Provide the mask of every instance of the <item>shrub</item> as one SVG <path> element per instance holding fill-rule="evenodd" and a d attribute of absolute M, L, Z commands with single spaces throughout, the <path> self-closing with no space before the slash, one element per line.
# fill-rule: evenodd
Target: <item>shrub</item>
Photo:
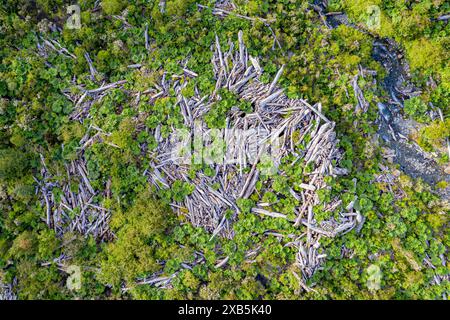
<path fill-rule="evenodd" d="M 127 1 L 121 0 L 102 0 L 101 5 L 106 14 L 110 15 L 114 14 L 118 14 L 121 10 L 123 10 L 127 3 Z"/>

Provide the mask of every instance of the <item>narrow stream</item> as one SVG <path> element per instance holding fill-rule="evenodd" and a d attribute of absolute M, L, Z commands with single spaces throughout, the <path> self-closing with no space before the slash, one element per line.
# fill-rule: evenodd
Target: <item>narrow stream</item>
<path fill-rule="evenodd" d="M 385 146 L 395 152 L 394 161 L 399 164 L 402 171 L 414 178 L 421 178 L 433 187 L 440 181 L 444 180 L 450 183 L 450 175 L 446 174 L 441 166 L 438 165 L 429 154 L 424 151 L 413 141 L 409 141 L 408 136 L 419 126 L 414 120 L 403 118 L 402 111 L 404 100 L 419 94 L 421 94 L 410 81 L 407 75 L 408 65 L 401 59 L 402 55 L 395 41 L 387 39 L 374 38 L 372 55 L 375 61 L 379 62 L 387 71 L 387 75 L 382 83 L 380 83 L 381 87 L 389 94 L 389 98 L 380 97 L 382 102 L 378 102 L 379 118 L 377 121 L 379 128 L 378 133 L 383 141 Z M 345 13 L 325 16 L 326 22 L 330 28 L 335 28 L 342 24 L 359 29 L 350 23 Z M 315 1 L 315 9 L 324 15 L 326 11 L 326 1 Z M 439 194 L 446 198 L 450 198 L 450 187 L 438 190 Z"/>

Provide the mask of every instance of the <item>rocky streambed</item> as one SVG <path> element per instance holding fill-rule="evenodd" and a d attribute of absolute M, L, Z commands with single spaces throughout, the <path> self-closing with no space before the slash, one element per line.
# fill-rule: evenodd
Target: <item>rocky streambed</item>
<path fill-rule="evenodd" d="M 381 85 L 385 91 L 389 93 L 389 98 L 384 101 L 377 104 L 380 116 L 378 122 L 379 128 L 378 132 L 387 148 L 394 150 L 394 161 L 399 164 L 402 171 L 414 178 L 421 178 L 426 182 L 432 186 L 444 180 L 450 183 L 450 175 L 444 172 L 444 168 L 437 163 L 430 154 L 426 152 L 415 142 L 408 139 L 421 125 L 413 120 L 404 117 L 402 112 L 404 100 L 417 95 L 420 93 L 407 78 L 407 66 L 399 57 L 401 55 L 395 45 L 391 43 L 387 40 L 375 39 L 373 46 L 373 57 L 377 61 L 386 69 L 387 75 Z M 450 198 L 450 188 L 436 190 L 442 195 Z"/>
<path fill-rule="evenodd" d="M 391 39 L 386 38 L 382 39 L 374 37 L 372 57 L 385 68 L 387 74 L 380 86 L 390 96 L 386 97 L 379 97 L 378 107 L 379 115 L 377 122 L 379 128 L 378 133 L 384 146 L 392 151 L 392 157 L 394 162 L 399 164 L 402 171 L 414 178 L 421 178 L 433 187 L 441 181 L 447 181 L 450 185 L 450 175 L 445 172 L 443 167 L 434 160 L 432 155 L 426 152 L 415 142 L 409 139 L 410 135 L 418 130 L 420 124 L 404 116 L 402 111 L 404 100 L 419 95 L 420 91 L 416 88 L 410 80 L 408 74 L 409 67 L 405 60 L 397 44 Z M 355 28 L 363 32 L 368 33 L 349 21 L 345 13 L 326 15 L 326 1 L 316 1 L 313 8 L 322 16 L 324 21 L 329 28 L 335 28 L 342 24 Z M 436 188 L 436 192 L 446 199 L 450 199 L 450 187 L 443 189 Z"/>

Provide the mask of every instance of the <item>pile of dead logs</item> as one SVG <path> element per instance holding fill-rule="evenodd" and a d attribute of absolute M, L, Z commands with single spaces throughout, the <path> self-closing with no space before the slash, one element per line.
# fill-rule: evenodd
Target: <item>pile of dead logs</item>
<path fill-rule="evenodd" d="M 1 280 L 0 278 L 0 301 L 3 300 L 16 300 L 17 298 L 16 294 L 15 294 L 13 289 L 14 287 L 17 283 L 16 279 L 14 277 L 13 283 L 4 284 Z"/>
<path fill-rule="evenodd" d="M 364 73 L 368 71 L 367 70 L 363 70 L 361 66 L 359 66 L 359 70 L 358 74 L 355 75 L 351 82 L 354 92 L 355 99 L 356 101 L 355 112 L 358 113 L 363 112 L 363 113 L 367 112 L 368 108 L 369 108 L 369 104 L 365 98 L 362 90 L 359 86 L 358 81 L 360 78 L 364 79 Z"/>
<path fill-rule="evenodd" d="M 75 103 L 74 108 L 70 116 L 71 120 L 83 122 L 85 119 L 90 117 L 89 113 L 90 109 L 94 103 L 100 103 L 102 99 L 106 96 L 111 89 L 118 88 L 124 85 L 128 81 L 124 80 L 121 80 L 116 82 L 107 84 L 103 84 L 99 87 L 95 89 L 87 90 L 81 89 L 83 93 L 77 97 L 76 101 L 73 96 L 66 94 L 69 100 L 71 100 Z M 91 68 L 91 72 L 96 69 Z M 95 76 L 95 73 L 90 74 Z"/>
<path fill-rule="evenodd" d="M 242 32 L 238 32 L 237 47 L 230 39 L 224 52 L 217 36 L 212 48 L 214 53 L 211 61 L 216 81 L 215 89 L 211 95 L 202 95 L 196 87 L 193 96 L 185 97 L 182 93 L 190 78 L 199 76 L 184 65 L 184 76 L 163 76 L 160 82 L 144 92 L 134 94 L 138 102 L 142 93 L 148 95 L 152 104 L 156 99 L 176 95 L 176 105 L 184 120 L 184 126 L 195 141 L 196 131 L 206 142 L 216 133 L 205 124 L 204 117 L 221 98 L 220 89 L 227 89 L 252 105 L 252 112 L 245 112 L 234 106 L 226 115 L 226 126 L 222 138 L 225 145 L 225 160 L 205 161 L 205 155 L 212 147 L 202 143 L 200 155 L 188 154 L 189 161 L 180 153 L 173 136 L 163 137 L 160 125 L 150 131 L 158 143 L 158 147 L 150 152 L 151 163 L 145 173 L 151 185 L 158 189 L 170 189 L 176 181 L 187 182 L 196 188 L 182 201 L 174 201 L 171 205 L 179 215 L 184 215 L 195 227 L 202 227 L 211 233 L 211 237 L 219 236 L 233 239 L 233 223 L 240 211 L 236 200 L 251 197 L 261 175 L 287 175 L 279 167 L 283 159 L 289 156 L 293 159 L 291 166 L 297 165 L 312 168 L 299 183 L 300 191 L 290 188 L 289 193 L 300 203 L 291 222 L 299 229 L 299 236 L 288 244 L 297 248 L 297 265 L 301 272 L 302 283 L 318 269 L 326 256 L 320 252 L 320 237 L 335 237 L 362 225 L 363 217 L 350 206 L 342 210 L 340 199 L 335 199 L 325 206 L 329 212 L 344 211 L 335 218 L 319 222 L 314 219 L 314 207 L 320 203 L 317 191 L 327 187 L 323 177 L 345 174 L 347 170 L 331 165 L 339 162 L 341 155 L 338 149 L 334 123 L 325 117 L 319 103 L 313 105 L 302 99 L 289 99 L 277 84 L 283 72 L 283 65 L 272 81 L 266 84 L 259 80 L 264 71 L 256 57 L 250 56 L 244 44 Z M 110 212 L 98 203 L 98 192 L 92 188 L 83 154 L 84 149 L 96 141 L 109 143 L 104 137 L 110 135 L 101 129 L 91 125 L 88 133 L 80 142 L 79 158 L 66 166 L 66 178 L 56 180 L 56 175 L 49 172 L 42 157 L 42 179 L 38 181 L 48 226 L 54 229 L 60 235 L 70 230 L 104 239 L 110 234 L 108 223 Z M 122 87 L 127 82 L 122 81 L 103 85 L 96 89 L 82 90 L 80 95 L 69 98 L 76 104 L 70 119 L 81 122 L 90 117 L 89 111 L 93 103 L 101 101 L 110 89 Z M 258 194 L 259 200 L 251 212 L 256 215 L 290 220 L 286 214 L 270 211 L 272 204 L 264 203 L 261 198 L 265 191 L 273 191 L 270 183 L 266 183 Z M 172 278 L 156 274 L 148 278 L 139 279 L 138 283 L 157 284 L 164 288 Z M 190 161 L 198 155 L 210 168 L 208 175 L 201 169 L 192 174 Z M 365 110 L 367 106 L 355 76 L 354 83 L 355 96 L 361 109 Z M 84 56 L 90 67 L 91 78 L 95 77 L 97 73 L 87 52 Z M 55 44 L 44 42 L 46 46 L 63 54 L 70 55 Z M 224 257 L 217 263 L 220 268 L 226 264 L 228 257 Z M 268 161 L 271 172 L 265 172 L 262 168 Z M 258 252 L 250 252 L 249 259 Z M 54 190 L 60 190 L 57 196 Z"/>
<path fill-rule="evenodd" d="M 181 180 L 195 186 L 195 190 L 182 201 L 172 203 L 173 209 L 181 215 L 185 215 L 194 226 L 204 227 L 214 236 L 233 237 L 232 223 L 239 211 L 236 201 L 241 198 L 248 198 L 254 193 L 256 183 L 261 173 L 258 165 L 262 162 L 261 156 L 267 143 L 277 140 L 278 148 L 269 156 L 277 175 L 286 175 L 277 167 L 285 156 L 294 155 L 293 165 L 312 166 L 312 171 L 299 184 L 302 190 L 296 192 L 291 187 L 290 192 L 301 205 L 295 209 L 296 218 L 291 222 L 296 226 L 305 228 L 305 239 L 297 239 L 295 244 L 298 248 L 297 262 L 304 278 L 309 278 L 320 265 L 325 256 L 319 253 L 320 237 L 331 237 L 350 231 L 361 222 L 362 218 L 350 205 L 338 218 L 318 223 L 314 218 L 313 207 L 319 204 L 317 190 L 327 187 L 324 181 L 325 176 L 345 173 L 344 169 L 332 167 L 333 160 L 339 161 L 341 154 L 336 146 L 337 142 L 333 123 L 322 114 L 320 103 L 313 105 L 302 99 L 289 99 L 277 85 L 279 79 L 283 71 L 283 66 L 270 84 L 264 84 L 259 79 L 263 71 L 256 58 L 250 56 L 243 42 L 241 31 L 238 35 L 238 47 L 234 49 L 234 43 L 230 41 L 228 45 L 229 49 L 223 53 L 218 37 L 213 46 L 214 53 L 212 63 L 216 80 L 215 91 L 209 96 L 201 96 L 197 89 L 193 97 L 187 98 L 182 95 L 182 90 L 187 83 L 164 77 L 159 85 L 153 89 L 155 97 L 169 96 L 170 88 L 176 93 L 177 102 L 184 119 L 184 125 L 193 133 L 200 131 L 203 137 L 211 135 L 211 131 L 203 121 L 203 116 L 213 107 L 215 102 L 221 99 L 219 90 L 225 88 L 235 93 L 242 99 L 251 102 L 254 112 L 246 113 L 234 107 L 227 115 L 224 137 L 227 159 L 235 160 L 208 164 L 214 173 L 207 175 L 201 170 L 196 172 L 195 176 L 189 175 L 191 165 L 178 153 L 172 138 L 162 138 L 159 125 L 153 133 L 158 143 L 157 149 L 153 151 L 151 164 L 146 173 L 151 184 L 157 188 L 170 188 L 175 181 Z M 260 201 L 251 211 L 255 214 L 271 217 L 288 219 L 285 214 L 266 210 L 270 205 Z M 237 137 L 232 133 L 239 128 L 243 132 L 254 132 L 254 135 Z M 333 211 L 337 210 L 341 203 L 337 198 L 333 203 L 327 205 L 328 210 Z M 302 142 L 306 146 L 302 151 L 298 147 Z M 249 155 L 253 155 L 253 162 L 247 161 Z M 311 138 L 307 143 L 303 141 L 307 135 Z M 225 215 L 230 209 L 234 214 Z M 255 147 L 255 139 L 261 143 Z"/>
<path fill-rule="evenodd" d="M 99 194 L 92 186 L 89 179 L 89 175 L 84 157 L 82 156 L 68 164 L 65 165 L 65 172 L 56 174 L 50 172 L 45 163 L 45 158 L 41 155 L 42 168 L 40 173 L 42 178 L 41 180 L 35 179 L 38 185 L 37 192 L 41 192 L 42 205 L 45 209 L 46 214 L 45 221 L 49 228 L 53 228 L 59 237 L 68 232 L 72 232 L 79 233 L 86 236 L 91 235 L 98 239 L 106 239 L 110 237 L 109 225 L 110 211 L 99 204 L 96 198 Z M 82 139 L 82 143 L 88 137 Z"/>

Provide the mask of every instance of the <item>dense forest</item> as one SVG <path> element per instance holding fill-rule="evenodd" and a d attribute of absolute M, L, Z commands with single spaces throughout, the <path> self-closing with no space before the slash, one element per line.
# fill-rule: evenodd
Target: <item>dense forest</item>
<path fill-rule="evenodd" d="M 450 2 L 443 0 L 344 0 L 340 1 L 274 0 L 2 0 L 0 14 L 0 299 L 448 299 L 450 295 L 450 142 Z M 187 163 L 177 165 L 168 155 L 172 133 L 195 128 L 210 134 L 233 127 L 247 129 L 258 124 L 276 132 L 271 137 L 283 140 L 275 169 L 271 160 L 229 165 L 204 160 L 224 146 L 218 141 L 188 158 Z"/>

